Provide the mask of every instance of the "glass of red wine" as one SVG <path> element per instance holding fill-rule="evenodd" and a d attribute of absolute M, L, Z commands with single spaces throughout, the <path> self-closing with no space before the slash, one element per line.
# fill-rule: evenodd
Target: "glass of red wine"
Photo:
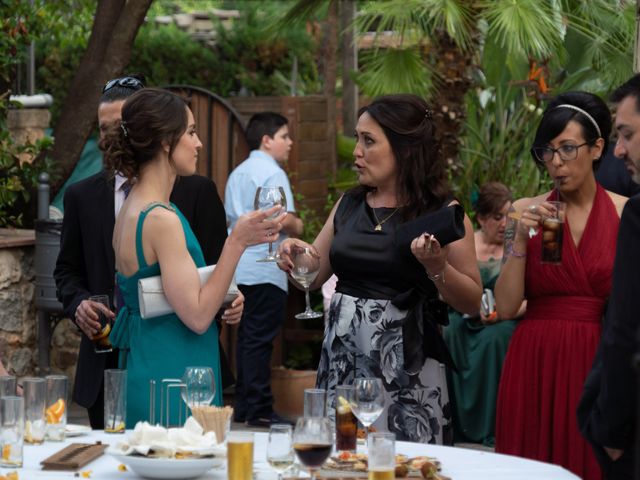
<path fill-rule="evenodd" d="M 309 471 L 311 479 L 315 480 L 317 472 L 328 458 L 331 453 L 333 446 L 333 432 L 331 424 L 328 418 L 324 417 L 304 417 L 297 420 L 293 438 L 293 448 L 299 460 Z"/>

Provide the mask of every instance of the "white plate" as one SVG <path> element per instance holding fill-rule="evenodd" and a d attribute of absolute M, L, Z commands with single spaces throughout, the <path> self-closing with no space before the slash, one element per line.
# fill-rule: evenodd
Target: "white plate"
<path fill-rule="evenodd" d="M 65 428 L 65 433 L 66 437 L 73 437 L 83 435 L 88 433 L 92 431 L 91 427 L 85 425 L 73 424 L 67 424 Z"/>
<path fill-rule="evenodd" d="M 160 479 L 187 479 L 196 478 L 202 475 L 212 468 L 223 465 L 223 460 L 219 458 L 177 459 L 153 458 L 131 455 L 124 455 L 111 451 L 107 452 L 118 461 L 124 464 L 135 473 L 143 478 Z"/>

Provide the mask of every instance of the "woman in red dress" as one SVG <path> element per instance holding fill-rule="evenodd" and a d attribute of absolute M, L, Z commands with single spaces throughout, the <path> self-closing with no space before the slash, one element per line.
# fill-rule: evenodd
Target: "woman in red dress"
<path fill-rule="evenodd" d="M 532 150 L 533 159 L 545 168 L 555 183 L 555 189 L 533 198 L 523 198 L 513 204 L 519 219 L 513 242 L 495 288 L 497 308 L 508 318 L 516 313 L 524 297 L 528 302 L 525 318 L 518 324 L 509 346 L 499 386 L 496 427 L 496 451 L 557 464 L 588 480 L 601 479 L 600 469 L 588 445 L 578 432 L 576 411 L 585 378 L 590 369 L 600 338 L 602 317 L 611 286 L 612 271 L 619 220 L 626 198 L 604 190 L 596 181 L 593 171 L 606 149 L 611 129 L 611 117 L 606 104 L 594 95 L 582 92 L 570 92 L 558 96 L 550 102 L 539 125 Z M 541 264 L 542 236 L 540 226 L 542 219 L 555 209 L 548 201 L 565 201 L 565 220 L 563 228 L 562 258 L 560 264 Z"/>

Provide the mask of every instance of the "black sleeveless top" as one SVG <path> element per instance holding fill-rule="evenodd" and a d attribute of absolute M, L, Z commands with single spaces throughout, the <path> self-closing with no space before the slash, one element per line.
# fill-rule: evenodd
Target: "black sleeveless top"
<path fill-rule="evenodd" d="M 360 298 L 389 300 L 400 309 L 408 311 L 402 323 L 405 370 L 409 373 L 414 373 L 421 369 L 427 357 L 435 358 L 456 370 L 452 359 L 441 336 L 439 326 L 448 324 L 447 306 L 438 299 L 438 291 L 433 282 L 428 279 L 425 269 L 411 253 L 405 254 L 395 245 L 395 231 L 403 222 L 400 211 L 392 215 L 394 208 L 377 208 L 375 215 L 367 203 L 364 194 L 351 191 L 344 194 L 334 217 L 334 237 L 330 250 L 330 261 L 333 271 L 338 277 L 336 292 Z M 381 232 L 373 230 L 379 221 L 384 221 Z"/>
<path fill-rule="evenodd" d="M 429 297 L 437 297 L 437 291 L 432 282 L 427 279 L 424 268 L 413 255 L 404 255 L 395 245 L 395 234 L 397 227 L 403 223 L 400 212 L 393 213 L 395 208 L 375 208 L 378 221 L 374 216 L 372 209 L 367 203 L 364 195 L 347 192 L 342 198 L 334 217 L 334 237 L 330 250 L 330 261 L 333 271 L 339 279 L 335 291 L 359 298 L 384 299 L 391 300 L 398 295 L 415 287 L 419 284 L 423 293 L 430 293 Z M 376 225 L 385 219 L 381 231 L 374 231 Z"/>

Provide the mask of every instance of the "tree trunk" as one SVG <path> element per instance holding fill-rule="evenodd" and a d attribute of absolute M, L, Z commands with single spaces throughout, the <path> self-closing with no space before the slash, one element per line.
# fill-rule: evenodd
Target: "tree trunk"
<path fill-rule="evenodd" d="M 325 30 L 324 65 L 324 87 L 323 92 L 327 100 L 328 137 L 329 147 L 331 158 L 329 159 L 330 173 L 335 174 L 337 167 L 336 142 L 336 98 L 337 60 L 338 13 L 338 0 L 330 0 Z"/>
<path fill-rule="evenodd" d="M 52 185 L 52 195 L 56 193 L 73 171 L 88 138 L 95 126 L 97 108 L 103 85 L 111 78 L 120 75 L 129 62 L 133 44 L 138 31 L 153 0 L 99 0 L 96 11 L 89 43 L 71 84 L 69 92 L 63 104 L 60 116 L 54 130 L 55 143 L 51 153 L 58 169 L 58 178 Z"/>
<path fill-rule="evenodd" d="M 636 0 L 636 32 L 634 50 L 634 62 L 633 69 L 637 74 L 640 70 L 640 0 Z"/>
<path fill-rule="evenodd" d="M 343 134 L 349 136 L 353 134 L 357 120 L 356 118 L 358 109 L 358 91 L 356 83 L 352 80 L 352 72 L 357 71 L 358 67 L 357 46 L 355 39 L 354 22 L 356 14 L 357 8 L 355 0 L 342 0 L 340 16 L 341 20 L 342 40 L 342 106 Z"/>
<path fill-rule="evenodd" d="M 434 117 L 437 127 L 443 155 L 454 175 L 462 174 L 458 161 L 459 141 L 464 120 L 466 116 L 465 97 L 473 82 L 470 75 L 474 56 L 477 49 L 473 47 L 466 52 L 460 49 L 446 32 L 440 30 L 434 37 L 434 46 L 431 56 L 437 60 L 436 69 L 439 85 L 434 99 Z"/>

